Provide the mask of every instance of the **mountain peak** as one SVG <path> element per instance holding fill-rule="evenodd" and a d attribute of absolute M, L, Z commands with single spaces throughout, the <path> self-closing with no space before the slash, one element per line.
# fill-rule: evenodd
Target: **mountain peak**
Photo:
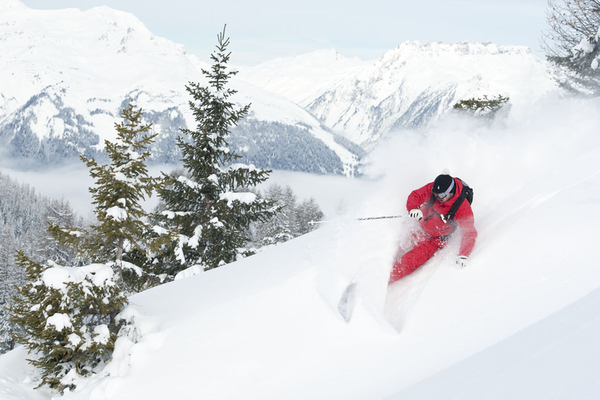
<path fill-rule="evenodd" d="M 28 7 L 24 5 L 21 1 L 17 0 L 0 0 L 0 11 L 5 11 L 19 9 L 27 9 Z"/>

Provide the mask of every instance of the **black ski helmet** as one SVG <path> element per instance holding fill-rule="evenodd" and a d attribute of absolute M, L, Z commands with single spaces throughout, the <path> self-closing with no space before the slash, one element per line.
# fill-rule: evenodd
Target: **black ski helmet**
<path fill-rule="evenodd" d="M 443 174 L 438 176 L 437 176 L 434 182 L 432 190 L 433 194 L 439 194 L 447 192 L 449 189 L 454 191 L 453 185 L 454 187 L 454 179 L 449 175 Z"/>

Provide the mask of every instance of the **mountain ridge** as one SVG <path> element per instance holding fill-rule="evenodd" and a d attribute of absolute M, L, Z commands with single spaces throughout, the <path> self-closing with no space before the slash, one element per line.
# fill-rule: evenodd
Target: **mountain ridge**
<path fill-rule="evenodd" d="M 503 95 L 510 97 L 514 115 L 518 118 L 522 116 L 524 108 L 555 88 L 555 84 L 547 69 L 546 62 L 537 58 L 526 46 L 504 46 L 491 43 L 462 42 L 454 43 L 407 41 L 388 51 L 377 60 L 359 66 L 346 76 L 342 76 L 325 89 L 313 89 L 313 99 L 304 99 L 305 108 L 332 130 L 370 151 L 380 139 L 391 132 L 407 129 L 421 128 L 447 114 L 455 103 L 466 98 Z M 302 97 L 297 93 L 290 93 L 290 87 L 270 86 L 258 78 L 251 81 L 259 86 L 265 86 L 292 99 Z M 255 67 L 254 77 L 268 75 L 269 63 Z M 536 89 L 526 92 L 520 90 L 525 80 Z M 297 58 L 288 58 L 287 64 L 298 64 Z M 261 74 L 255 71 L 264 68 Z M 280 59 L 279 65 L 284 64 Z M 302 88 L 305 92 L 310 89 Z"/>

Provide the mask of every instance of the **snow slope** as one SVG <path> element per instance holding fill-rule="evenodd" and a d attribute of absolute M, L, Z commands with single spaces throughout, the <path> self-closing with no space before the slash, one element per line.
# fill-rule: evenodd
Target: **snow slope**
<path fill-rule="evenodd" d="M 600 333 L 600 320 L 597 316 L 600 302 L 600 290 L 597 289 L 587 296 L 503 341 L 432 377 L 394 395 L 390 399 L 402 400 L 443 398 L 448 400 L 469 398 L 502 399 L 512 398 L 535 399 L 596 399 L 600 390 L 597 378 L 600 374 L 600 348 L 597 344 L 598 333 Z"/>
<path fill-rule="evenodd" d="M 245 80 L 268 91 L 279 94 L 291 100 L 302 107 L 306 107 L 314 100 L 341 80 L 353 75 L 372 63 L 355 58 L 346 58 L 333 49 L 329 50 L 321 50 L 294 57 L 274 59 L 253 67 L 242 67 L 241 71 Z"/>
<path fill-rule="evenodd" d="M 297 399 L 533 399 L 592 399 L 600 393 L 599 360 L 600 271 L 596 255 L 600 177 L 599 101 L 562 100 L 548 97 L 534 106 L 526 119 L 508 121 L 505 126 L 484 127 L 459 119 L 447 119 L 423 133 L 399 132 L 378 146 L 371 156 L 369 189 L 346 200 L 348 213 L 317 231 L 244 260 L 138 294 L 131 299 L 130 315 L 136 316 L 137 335 L 119 339 L 113 362 L 95 377 L 81 382 L 77 391 L 63 396 L 67 399 Z M 468 182 L 475 189 L 474 209 L 479 238 L 468 267 L 460 270 L 453 265 L 458 244 L 455 239 L 429 263 L 386 291 L 387 276 L 398 245 L 404 244 L 414 222 L 405 218 L 355 223 L 351 217 L 405 213 L 404 200 L 411 190 L 433 179 L 445 167 Z M 22 348 L 0 357 L 0 397 L 7 400 L 51 398 L 45 390 L 33 391 L 36 375 L 25 363 Z M 335 313 L 337 298 L 352 277 L 358 281 L 358 303 L 349 325 Z M 403 323 L 399 334 L 389 322 Z"/>

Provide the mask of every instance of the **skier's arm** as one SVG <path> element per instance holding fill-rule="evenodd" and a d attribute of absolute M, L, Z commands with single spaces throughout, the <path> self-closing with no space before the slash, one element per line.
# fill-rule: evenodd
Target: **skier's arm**
<path fill-rule="evenodd" d="M 478 233 L 474 225 L 474 217 L 469 204 L 465 201 L 455 216 L 454 220 L 459 224 L 462 236 L 460 248 L 459 252 L 459 256 L 469 256 L 473 249 L 475 244 Z"/>
<path fill-rule="evenodd" d="M 430 199 L 432 195 L 432 191 L 433 183 L 429 183 L 421 188 L 413 191 L 408 197 L 407 202 L 407 211 L 411 212 L 410 211 L 414 209 L 419 209 L 422 204 L 427 203 Z"/>

